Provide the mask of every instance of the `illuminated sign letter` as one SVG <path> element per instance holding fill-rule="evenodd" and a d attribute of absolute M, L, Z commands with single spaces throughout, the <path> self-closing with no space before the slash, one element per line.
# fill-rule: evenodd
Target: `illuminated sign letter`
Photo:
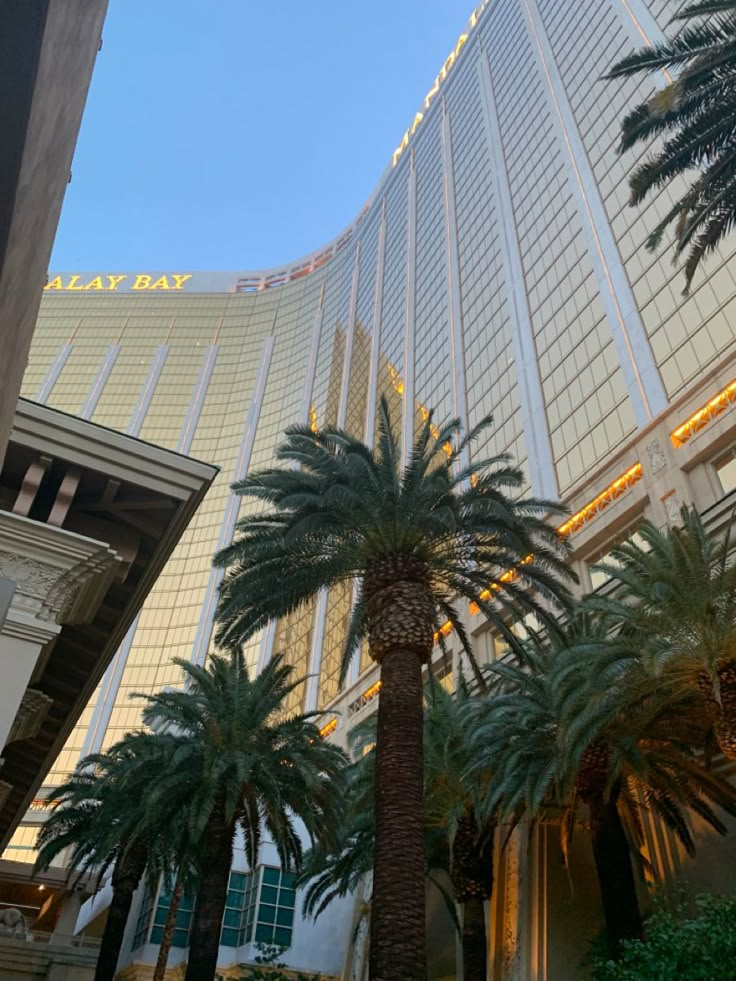
<path fill-rule="evenodd" d="M 405 149 L 408 145 L 409 139 L 409 131 L 407 130 L 404 135 L 400 144 L 394 152 L 392 162 L 394 166 Z"/>
<path fill-rule="evenodd" d="M 459 38 L 455 48 L 454 55 L 455 60 L 458 56 L 460 51 L 467 41 L 468 39 L 468 34 L 464 32 Z"/>
<path fill-rule="evenodd" d="M 423 112 L 417 112 L 409 132 L 412 136 L 423 119 Z"/>
<path fill-rule="evenodd" d="M 454 63 L 455 57 L 455 53 L 453 50 L 448 57 L 443 65 L 439 76 L 442 81 L 446 80 L 447 75 L 452 67 Z"/>
<path fill-rule="evenodd" d="M 102 276 L 97 276 L 84 286 L 84 290 L 103 290 L 102 280 Z"/>
<path fill-rule="evenodd" d="M 165 290 L 169 290 L 170 288 L 167 277 L 166 276 L 162 276 L 151 285 L 150 289 L 154 290 L 159 289 Z"/>
<path fill-rule="evenodd" d="M 427 94 L 424 101 L 424 107 L 428 109 L 431 101 L 434 95 L 438 92 L 440 85 L 440 78 L 441 77 L 437 76 L 434 82 L 433 86 Z"/>
<path fill-rule="evenodd" d="M 181 289 L 186 282 L 192 278 L 192 274 L 181 275 L 173 274 L 172 278 L 173 278 L 175 284 L 173 288 L 176 289 Z"/>
<path fill-rule="evenodd" d="M 109 283 L 108 290 L 113 291 L 117 290 L 117 286 L 124 280 L 128 277 L 125 275 L 108 275 L 107 278 Z"/>
<path fill-rule="evenodd" d="M 75 291 L 81 291 L 84 287 L 80 285 L 76 285 L 80 278 L 80 275 L 72 275 L 67 283 L 66 290 Z"/>
<path fill-rule="evenodd" d="M 151 275 L 138 274 L 131 288 L 133 290 L 140 290 L 149 289 L 151 285 Z"/>
<path fill-rule="evenodd" d="M 48 282 L 44 288 L 44 290 L 59 290 L 63 289 L 62 280 L 62 276 L 58 276 Z"/>

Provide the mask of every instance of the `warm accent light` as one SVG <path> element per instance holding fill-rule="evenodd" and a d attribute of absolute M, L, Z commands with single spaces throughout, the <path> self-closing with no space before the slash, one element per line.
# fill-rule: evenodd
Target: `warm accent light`
<path fill-rule="evenodd" d="M 368 701 L 377 695 L 380 690 L 382 681 L 378 680 L 368 689 L 362 693 L 361 698 Z"/>
<path fill-rule="evenodd" d="M 336 730 L 338 722 L 336 717 L 331 720 L 320 729 L 320 735 L 322 738 L 326 738 L 330 735 Z"/>
<path fill-rule="evenodd" d="M 608 487 L 556 529 L 560 535 L 566 536 L 575 532 L 605 509 L 642 478 L 642 465 L 637 462 L 623 474 L 611 483 Z"/>
<path fill-rule="evenodd" d="M 736 403 L 736 380 L 734 380 L 672 432 L 670 436 L 673 445 L 676 449 L 683 445 L 697 432 L 702 429 L 727 409 L 729 405 Z"/>
<path fill-rule="evenodd" d="M 309 426 L 312 432 L 314 433 L 318 432 L 319 427 L 318 422 L 317 412 L 315 406 L 311 404 L 309 414 Z"/>
<path fill-rule="evenodd" d="M 435 644 L 437 644 L 439 640 L 439 635 L 447 636 L 453 631 L 453 627 L 451 621 L 447 620 L 440 626 L 439 630 L 434 633 L 433 638 Z"/>
<path fill-rule="evenodd" d="M 511 569 L 502 574 L 497 581 L 491 584 L 488 589 L 482 591 L 480 595 L 480 600 L 485 601 L 491 598 L 492 592 L 497 592 L 502 588 L 502 584 L 511 582 L 518 578 L 518 573 L 517 569 Z M 476 603 L 470 602 L 469 607 L 471 615 L 476 615 L 480 609 Z M 529 564 L 533 559 L 533 555 L 529 554 L 518 564 L 523 565 Z"/>

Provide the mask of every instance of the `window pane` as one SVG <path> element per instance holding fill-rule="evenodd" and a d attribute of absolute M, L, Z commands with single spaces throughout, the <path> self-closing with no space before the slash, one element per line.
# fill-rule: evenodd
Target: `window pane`
<path fill-rule="evenodd" d="M 295 891 L 290 889 L 281 889 L 278 903 L 282 906 L 293 908 L 295 904 Z"/>
<path fill-rule="evenodd" d="M 266 866 L 263 866 L 263 883 L 271 885 L 278 885 L 280 880 L 280 869 Z"/>
<path fill-rule="evenodd" d="M 278 891 L 276 887 L 263 885 L 261 892 L 261 902 L 276 904 L 278 897 Z"/>
<path fill-rule="evenodd" d="M 287 947 L 291 945 L 291 940 L 292 932 L 290 929 L 280 928 L 276 928 L 274 932 L 274 941 L 281 946 Z"/>
<path fill-rule="evenodd" d="M 160 944 L 163 936 L 163 927 L 157 926 L 153 926 L 151 933 L 151 943 Z"/>
<path fill-rule="evenodd" d="M 265 923 L 272 924 L 275 922 L 276 906 L 268 906 L 261 904 L 259 911 L 259 921 Z"/>
<path fill-rule="evenodd" d="M 726 494 L 736 489 L 736 454 L 732 451 L 728 456 L 717 462 L 715 466 L 717 474 L 723 493 Z"/>
<path fill-rule="evenodd" d="M 226 908 L 224 912 L 223 924 L 227 927 L 238 927 L 240 924 L 241 913 L 239 909 L 230 909 Z"/>
<path fill-rule="evenodd" d="M 278 908 L 276 921 L 278 925 L 292 927 L 294 913 L 292 909 Z"/>

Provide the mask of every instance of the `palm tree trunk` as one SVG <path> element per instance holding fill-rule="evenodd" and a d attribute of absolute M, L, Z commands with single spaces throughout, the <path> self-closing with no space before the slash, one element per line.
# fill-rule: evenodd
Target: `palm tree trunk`
<path fill-rule="evenodd" d="M 463 905 L 462 930 L 463 975 L 464 981 L 486 981 L 488 955 L 485 918 L 484 899 L 478 894 L 467 899 Z"/>
<path fill-rule="evenodd" d="M 211 981 L 215 976 L 222 922 L 226 901 L 232 860 L 234 827 L 232 823 L 225 820 L 224 801 L 214 808 L 204 834 L 205 846 L 203 868 L 199 883 L 190 938 L 190 950 L 185 981 Z"/>
<path fill-rule="evenodd" d="M 697 679 L 698 688 L 704 696 L 708 713 L 714 724 L 715 735 L 720 749 L 726 759 L 732 761 L 736 760 L 736 663 L 729 662 L 718 670 L 718 681 L 720 693 L 720 700 L 716 699 L 713 682 L 710 676 L 705 672 L 700 672 Z"/>
<path fill-rule="evenodd" d="M 640 938 L 643 932 L 642 922 L 635 882 L 630 849 L 616 803 L 616 794 L 612 794 L 607 801 L 600 795 L 590 801 L 591 832 L 595 864 L 600 888 L 608 942 L 612 956 L 618 956 L 620 943 L 623 939 Z"/>
<path fill-rule="evenodd" d="M 484 902 L 492 896 L 494 869 L 494 829 L 486 829 L 484 835 L 479 835 L 478 824 L 473 810 L 469 809 L 459 821 L 452 845 L 451 856 L 451 879 L 456 900 L 463 908 L 461 940 L 463 956 L 463 974 L 465 981 L 486 981 L 488 954 Z"/>
<path fill-rule="evenodd" d="M 159 949 L 156 965 L 153 976 L 152 981 L 164 981 L 166 968 L 174 932 L 178 910 L 183 893 L 183 875 L 180 868 L 177 873 L 177 879 L 170 900 L 169 909 Z"/>
<path fill-rule="evenodd" d="M 138 886 L 145 870 L 147 855 L 145 844 L 141 842 L 135 842 L 128 848 L 123 850 L 118 856 L 112 873 L 112 887 L 113 893 L 103 934 L 94 977 L 94 981 L 113 981 L 115 974 L 134 892 Z"/>
<path fill-rule="evenodd" d="M 426 974 L 425 925 L 425 850 L 423 808 L 423 710 L 422 667 L 420 657 L 411 650 L 392 650 L 381 658 L 381 689 L 379 698 L 376 746 L 375 795 L 376 830 L 369 975 L 371 981 L 424 981 Z"/>

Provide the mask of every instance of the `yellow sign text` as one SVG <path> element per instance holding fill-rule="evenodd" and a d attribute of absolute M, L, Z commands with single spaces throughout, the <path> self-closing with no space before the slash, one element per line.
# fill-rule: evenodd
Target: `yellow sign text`
<path fill-rule="evenodd" d="M 192 274 L 178 274 L 162 275 L 157 278 L 150 274 L 96 275 L 89 278 L 75 274 L 65 278 L 60 275 L 56 276 L 45 285 L 44 291 L 117 291 L 119 286 L 124 283 L 123 289 L 129 289 L 133 291 L 158 291 L 181 290 L 186 282 L 192 278 Z"/>
<path fill-rule="evenodd" d="M 468 20 L 468 32 L 461 34 L 455 46 L 446 59 L 431 88 L 425 97 L 423 103 L 423 110 L 428 110 L 432 101 L 458 58 L 460 52 L 469 39 L 469 34 L 476 25 L 480 17 L 490 0 L 483 0 L 475 9 Z M 392 157 L 392 166 L 396 165 L 424 117 L 424 112 L 420 110 L 416 113 L 412 124 L 405 132 L 399 145 L 395 150 Z"/>

